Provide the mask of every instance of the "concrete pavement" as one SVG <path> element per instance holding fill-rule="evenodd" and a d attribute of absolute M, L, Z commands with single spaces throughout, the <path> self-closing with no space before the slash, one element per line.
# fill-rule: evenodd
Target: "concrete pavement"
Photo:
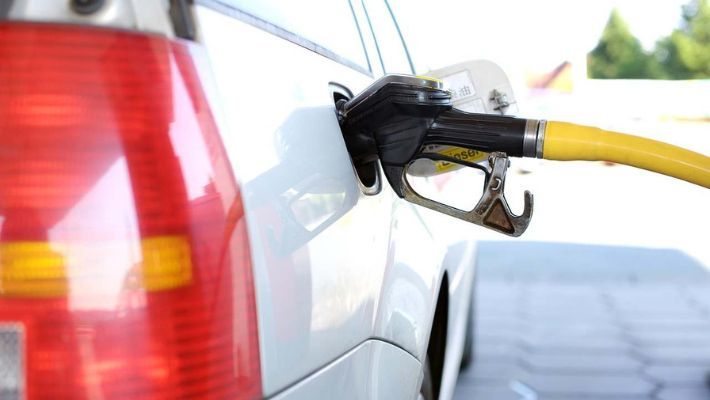
<path fill-rule="evenodd" d="M 677 250 L 529 242 L 482 242 L 479 247 L 476 296 L 474 309 L 476 336 L 474 364 L 461 374 L 455 395 L 456 400 L 499 400 L 516 399 L 559 400 L 589 399 L 600 400 L 709 400 L 710 392 L 704 381 L 706 373 L 710 372 L 710 275 L 701 263 Z"/>

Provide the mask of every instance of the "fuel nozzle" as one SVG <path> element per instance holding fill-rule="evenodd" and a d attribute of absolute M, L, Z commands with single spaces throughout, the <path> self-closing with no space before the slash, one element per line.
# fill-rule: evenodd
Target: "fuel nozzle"
<path fill-rule="evenodd" d="M 507 116 L 463 112 L 452 107 L 451 93 L 443 89 L 441 82 L 432 78 L 401 75 L 388 75 L 378 80 L 353 99 L 339 103 L 337 109 L 346 144 L 353 160 L 380 161 L 387 179 L 397 195 L 411 202 L 494 230 L 512 236 L 520 236 L 526 229 L 532 216 L 533 196 L 526 191 L 524 212 L 518 216 L 511 212 L 503 193 L 509 157 L 531 157 L 562 161 L 605 161 L 623 164 L 677 178 L 710 189 L 710 157 L 682 148 L 650 139 L 572 123 L 518 118 Z M 407 179 L 407 171 L 414 162 L 421 158 L 452 163 L 482 170 L 486 176 L 483 195 L 472 211 L 463 211 L 421 196 L 412 188 Z M 447 153 L 428 150 L 442 146 L 450 146 L 489 153 L 489 165 L 485 166 L 451 157 Z"/>
<path fill-rule="evenodd" d="M 442 82 L 432 78 L 403 75 L 386 75 L 349 101 L 341 101 L 337 106 L 339 119 L 348 150 L 354 162 L 366 162 L 379 159 L 388 182 L 398 196 L 416 204 L 513 236 L 520 236 L 528 226 L 532 214 L 533 198 L 529 192 L 525 192 L 525 205 L 523 214 L 519 216 L 512 214 L 503 193 L 506 171 L 509 165 L 508 156 L 535 156 L 538 149 L 538 135 L 539 121 L 496 115 L 469 113 L 452 108 L 451 93 L 443 89 Z M 411 164 L 422 157 L 436 161 L 447 161 L 482 170 L 486 176 L 483 196 L 471 211 L 460 210 L 421 196 L 412 188 L 407 179 L 407 170 Z M 491 153 L 488 167 L 459 160 L 446 155 L 427 151 L 431 144 L 453 146 Z"/>

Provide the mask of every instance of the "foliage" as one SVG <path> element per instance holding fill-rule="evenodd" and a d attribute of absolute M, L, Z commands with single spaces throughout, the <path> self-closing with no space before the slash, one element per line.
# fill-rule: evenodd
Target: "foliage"
<path fill-rule="evenodd" d="M 682 20 L 679 28 L 674 30 L 671 35 L 660 40 L 656 46 L 656 56 L 669 79 L 695 79 L 710 78 L 710 2 L 706 0 L 694 0 L 683 7 Z"/>
<path fill-rule="evenodd" d="M 645 52 L 640 43 L 630 32 L 627 25 L 617 10 L 613 10 L 597 46 L 589 53 L 587 59 L 589 78 L 609 79 L 710 79 L 710 0 L 692 0 L 682 8 L 682 19 L 679 27 L 668 36 L 658 41 L 652 53 Z"/>
<path fill-rule="evenodd" d="M 645 53 L 639 40 L 632 35 L 626 23 L 615 8 L 611 14 L 599 42 L 589 55 L 587 60 L 589 77 L 603 79 L 632 79 L 647 78 L 651 71 L 651 65 L 655 60 L 649 55 Z"/>

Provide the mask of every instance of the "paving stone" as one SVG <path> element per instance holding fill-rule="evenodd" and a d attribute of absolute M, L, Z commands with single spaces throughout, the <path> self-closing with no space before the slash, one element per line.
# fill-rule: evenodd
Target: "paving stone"
<path fill-rule="evenodd" d="M 520 362 L 533 372 L 549 372 L 569 374 L 582 374 L 586 375 L 597 374 L 633 374 L 639 371 L 642 365 L 639 361 L 627 355 L 621 354 L 568 354 L 536 354 L 524 356 Z"/>
<path fill-rule="evenodd" d="M 638 349 L 639 354 L 657 364 L 682 364 L 686 365 L 691 364 L 710 365 L 710 348 L 681 347 L 677 346 L 667 347 L 647 347 Z"/>
<path fill-rule="evenodd" d="M 475 350 L 475 357 L 483 357 L 490 358 L 499 357 L 502 359 L 517 359 L 524 350 L 515 343 L 502 341 L 492 341 L 488 343 L 477 343 Z"/>
<path fill-rule="evenodd" d="M 617 292 L 608 296 L 609 302 L 613 308 L 620 311 L 635 312 L 641 312 L 650 311 L 659 312 L 682 311 L 687 309 L 691 304 L 689 300 L 677 289 L 669 290 L 660 290 L 652 285 L 648 285 L 647 289 L 632 291 Z"/>
<path fill-rule="evenodd" d="M 496 335 L 492 335 L 481 332 L 483 333 L 475 338 L 474 346 L 476 351 L 481 350 L 485 350 L 485 348 L 497 348 L 511 346 L 515 346 L 519 345 L 520 341 L 519 335 L 512 335 L 506 336 Z"/>
<path fill-rule="evenodd" d="M 549 323 L 545 320 L 529 321 L 529 330 L 525 332 L 527 337 L 535 339 L 540 337 L 555 338 L 578 338 L 583 341 L 586 338 L 624 338 L 625 332 L 617 326 L 609 324 L 595 324 L 587 322 L 573 322 L 562 324 L 553 324 Z"/>
<path fill-rule="evenodd" d="M 484 330 L 474 326 L 474 342 L 480 339 L 495 339 L 515 341 L 516 343 L 520 343 L 521 339 L 524 335 L 523 335 L 521 330 L 512 328 L 488 328 Z"/>
<path fill-rule="evenodd" d="M 455 400 L 520 400 L 521 396 L 506 385 L 487 386 L 478 384 L 474 384 L 467 382 L 463 382 L 457 386 L 453 398 Z"/>
<path fill-rule="evenodd" d="M 557 310 L 561 310 L 568 313 L 570 312 L 585 311 L 594 311 L 605 312 L 609 310 L 609 306 L 600 298 L 595 299 L 583 298 L 577 298 L 569 296 L 564 296 L 560 297 L 547 297 L 543 298 L 537 297 L 532 297 L 528 299 L 524 306 L 533 309 L 537 308 L 542 309 Z M 576 305 L 575 309 L 570 309 L 568 304 L 574 304 Z"/>
<path fill-rule="evenodd" d="M 530 353 L 540 353 L 547 354 L 568 353 L 583 354 L 587 353 L 598 354 L 621 354 L 619 353 L 629 354 L 633 348 L 630 344 L 625 343 L 620 340 L 601 340 L 597 339 L 581 340 L 574 338 L 564 338 L 556 340 L 532 342 L 524 338 L 521 345 Z"/>
<path fill-rule="evenodd" d="M 710 389 L 706 386 L 697 386 L 695 387 L 689 387 L 685 388 L 681 387 L 675 387 L 663 388 L 657 393 L 655 398 L 659 400 L 706 400 L 710 399 Z"/>
<path fill-rule="evenodd" d="M 506 341 L 514 343 L 522 343 L 522 339 L 524 336 L 519 331 L 503 330 L 488 330 L 484 331 L 478 330 L 476 332 L 474 344 L 476 347 L 480 347 L 480 343 L 485 343 L 486 341 L 495 340 Z"/>
<path fill-rule="evenodd" d="M 710 321 L 674 321 L 671 320 L 667 321 L 645 322 L 630 323 L 623 325 L 625 329 L 629 331 L 632 334 L 639 332 L 660 331 L 675 331 L 680 332 L 690 330 L 706 330 L 710 333 Z"/>
<path fill-rule="evenodd" d="M 649 400 L 653 398 L 645 395 L 637 396 L 622 395 L 618 396 L 612 395 L 597 396 L 581 395 L 576 395 L 574 400 Z M 549 395 L 543 394 L 536 397 L 536 400 L 572 400 L 565 395 L 561 396 L 555 395 Z M 528 400 L 522 398 L 518 400 Z"/>
<path fill-rule="evenodd" d="M 521 305 L 522 300 L 519 294 L 515 295 L 511 294 L 499 293 L 490 293 L 486 294 L 476 294 L 474 299 L 476 304 L 485 304 L 486 306 L 495 307 L 493 306 L 504 307 L 517 306 Z"/>
<path fill-rule="evenodd" d="M 664 386 L 701 386 L 705 383 L 706 376 L 710 371 L 710 363 L 706 366 L 695 366 L 677 365 L 673 366 L 663 365 L 652 365 L 644 368 L 644 373 Z"/>
<path fill-rule="evenodd" d="M 651 318 L 666 317 L 666 319 L 680 318 L 685 317 L 703 317 L 704 313 L 697 308 L 691 305 L 684 305 L 676 307 L 658 308 L 651 306 L 647 308 L 643 307 L 621 307 L 612 305 L 610 309 L 614 315 L 621 320 L 630 320 L 634 318 L 642 318 L 647 317 Z"/>
<path fill-rule="evenodd" d="M 526 316 L 528 325 L 535 327 L 542 325 L 550 327 L 555 327 L 575 325 L 588 326 L 593 326 L 597 328 L 604 327 L 608 328 L 610 330 L 618 330 L 617 322 L 612 316 L 592 315 L 576 314 L 578 315 L 569 315 L 549 313 L 533 313 Z"/>
<path fill-rule="evenodd" d="M 604 324 L 593 324 L 585 322 L 572 322 L 562 325 L 546 325 L 544 319 L 530 324 L 533 330 L 529 331 L 527 336 L 531 338 L 545 338 L 551 340 L 558 338 L 578 338 L 580 341 L 588 339 L 600 339 L 617 338 L 621 339 L 625 337 L 625 332 L 617 326 Z"/>
<path fill-rule="evenodd" d="M 572 299 L 560 299 L 562 300 L 540 301 L 531 301 L 523 306 L 528 313 L 534 313 L 552 315 L 568 315 L 609 316 L 609 308 L 605 305 L 601 303 L 594 303 L 582 302 Z M 575 308 L 570 308 L 568 304 L 575 304 Z"/>
<path fill-rule="evenodd" d="M 558 396 L 560 395 L 553 395 L 543 394 L 536 397 L 536 400 L 650 400 L 653 398 L 646 395 L 635 396 L 623 395 L 618 396 L 614 395 L 594 396 L 596 395 L 577 395 L 572 399 L 566 395 Z M 528 400 L 522 398 L 518 400 Z"/>
<path fill-rule="evenodd" d="M 582 308 L 604 308 L 609 307 L 604 300 L 604 297 L 598 294 L 581 296 L 561 294 L 563 295 L 557 295 L 553 293 L 545 293 L 544 295 L 528 294 L 526 299 L 529 306 L 544 306 L 554 308 L 561 308 L 572 303 L 578 305 Z"/>
<path fill-rule="evenodd" d="M 463 382 L 467 381 L 470 382 L 491 384 L 491 382 L 495 383 L 504 384 L 514 379 L 518 379 L 525 373 L 516 361 L 492 362 L 485 362 L 477 359 L 473 364 L 459 375 L 459 381 Z"/>
<path fill-rule="evenodd" d="M 578 399 L 584 396 L 650 396 L 655 387 L 652 383 L 637 376 L 623 376 L 567 375 L 537 374 L 533 373 L 522 379 L 522 382 L 544 395 L 565 397 L 571 399 Z"/>
<path fill-rule="evenodd" d="M 629 332 L 629 338 L 635 343 L 642 347 L 664 345 L 668 346 L 691 347 L 710 347 L 710 333 L 705 329 L 697 330 L 685 330 L 641 331 Z"/>
<path fill-rule="evenodd" d="M 673 301 L 678 300 L 678 295 L 686 291 L 684 285 L 672 284 L 665 284 L 657 282 L 651 285 L 647 284 L 610 284 L 605 286 L 604 293 L 616 299 L 624 300 L 629 299 L 644 299 L 653 301 L 666 300 L 665 304 L 669 304 Z"/>
<path fill-rule="evenodd" d="M 553 308 L 564 308 L 565 305 L 574 304 L 578 305 L 581 309 L 607 309 L 608 306 L 601 295 L 588 296 L 580 296 L 562 295 L 558 296 L 546 294 L 547 295 L 528 295 L 526 305 L 533 307 L 537 306 L 541 306 Z"/>
<path fill-rule="evenodd" d="M 681 308 L 688 305 L 688 297 L 683 294 L 683 288 L 676 286 L 648 285 L 638 285 L 634 286 L 626 286 L 614 289 L 605 290 L 605 298 L 621 308 L 628 307 L 637 307 L 647 309 L 654 308 L 662 310 L 666 309 Z"/>
<path fill-rule="evenodd" d="M 583 283 L 565 282 L 564 284 L 560 284 L 560 282 L 551 281 L 545 283 L 527 284 L 530 294 L 553 295 L 557 296 L 560 295 L 588 296 L 597 294 L 601 291 L 594 285 Z"/>
<path fill-rule="evenodd" d="M 489 282 L 485 283 L 481 283 L 486 277 L 479 275 L 479 283 L 474 290 L 476 290 L 475 295 L 479 301 L 516 302 L 521 296 L 525 294 L 525 288 L 520 285 L 514 285 L 502 283 L 495 283 Z"/>
<path fill-rule="evenodd" d="M 707 286 L 703 285 L 703 286 L 690 287 L 685 289 L 687 295 L 690 301 L 695 305 L 700 305 L 704 310 L 708 311 L 710 308 L 710 294 L 707 289 Z"/>
<path fill-rule="evenodd" d="M 636 326 L 662 325 L 681 326 L 688 326 L 697 325 L 701 327 L 710 326 L 710 319 L 698 314 L 688 313 L 684 315 L 676 314 L 672 316 L 666 315 L 635 315 L 624 317 L 618 317 L 620 323 L 633 329 Z"/>
<path fill-rule="evenodd" d="M 638 318 L 647 318 L 656 319 L 663 318 L 667 319 L 680 318 L 694 318 L 692 317 L 708 318 L 708 315 L 700 308 L 691 303 L 682 307 L 671 309 L 645 308 L 630 309 L 624 308 L 613 308 L 614 314 L 619 318 L 623 320 Z"/>
<path fill-rule="evenodd" d="M 605 304 L 605 296 L 599 291 L 595 289 L 590 289 L 590 286 L 581 286 L 575 287 L 571 286 L 551 285 L 539 287 L 530 287 L 526 295 L 531 304 L 560 304 L 559 301 L 573 301 L 583 305 L 593 306 Z"/>
<path fill-rule="evenodd" d="M 511 330 L 518 332 L 523 332 L 527 327 L 527 321 L 524 317 L 515 315 L 516 316 L 492 316 L 482 317 L 474 316 L 474 328 L 482 332 L 490 331 Z"/>
<path fill-rule="evenodd" d="M 522 328 L 522 326 L 514 327 L 516 326 L 491 326 L 483 327 L 477 326 L 474 327 L 475 337 L 477 338 L 482 337 L 501 338 L 501 339 L 513 337 L 520 337 L 521 332 L 525 332 L 527 330 Z"/>
<path fill-rule="evenodd" d="M 516 364 L 520 356 L 525 350 L 519 343 L 519 338 L 516 332 L 503 332 L 498 334 L 487 331 L 485 334 L 477 332 L 474 341 L 474 366 L 481 364 L 499 364 L 503 363 Z"/>
<path fill-rule="evenodd" d="M 476 361 L 486 364 L 498 364 L 500 363 L 505 364 L 518 363 L 519 358 L 517 354 L 493 355 L 489 353 L 487 354 L 475 354 Z"/>
<path fill-rule="evenodd" d="M 615 324 L 618 318 L 607 311 L 596 311 L 574 310 L 559 311 L 552 309 L 529 309 L 527 310 L 522 310 L 522 314 L 530 321 L 547 320 L 555 320 L 577 322 L 581 323 L 585 322 L 593 324 L 600 323 L 611 324 Z"/>
<path fill-rule="evenodd" d="M 475 313 L 476 318 L 517 318 L 521 317 L 523 313 L 523 309 L 515 305 L 509 305 L 503 306 L 499 304 L 493 304 L 490 306 L 486 306 L 485 304 L 481 304 L 475 303 L 474 305 L 475 309 L 474 313 Z"/>
<path fill-rule="evenodd" d="M 506 328 L 519 329 L 523 328 L 526 322 L 521 319 L 516 317 L 504 316 L 491 316 L 489 317 L 479 317 L 475 318 L 475 327 L 484 330 L 491 328 L 495 329 L 500 328 Z"/>

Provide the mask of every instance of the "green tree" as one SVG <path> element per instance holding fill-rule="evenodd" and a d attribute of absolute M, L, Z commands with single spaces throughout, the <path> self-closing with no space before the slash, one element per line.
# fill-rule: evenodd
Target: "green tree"
<path fill-rule="evenodd" d="M 611 13 L 598 45 L 587 55 L 588 77 L 602 79 L 641 79 L 656 78 L 659 74 L 658 64 L 655 58 L 645 52 L 639 40 L 632 35 L 626 23 L 615 8 Z"/>
<path fill-rule="evenodd" d="M 663 69 L 666 77 L 672 79 L 705 79 L 710 78 L 710 2 L 706 0 L 692 0 L 682 8 L 682 20 L 679 28 L 674 30 L 671 35 L 660 40 L 656 45 L 655 54 Z"/>

